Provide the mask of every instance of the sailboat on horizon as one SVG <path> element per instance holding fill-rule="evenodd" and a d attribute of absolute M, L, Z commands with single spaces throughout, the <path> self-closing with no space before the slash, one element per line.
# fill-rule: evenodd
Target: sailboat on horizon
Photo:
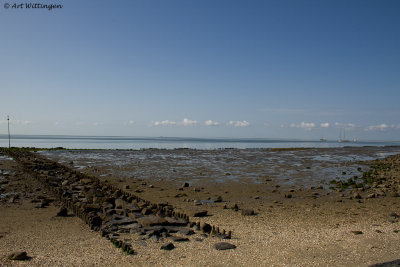
<path fill-rule="evenodd" d="M 343 128 L 343 139 L 342 136 L 341 131 L 340 134 L 338 141 L 340 143 L 346 143 L 351 141 L 347 139 L 346 140 L 345 133 L 345 128 Z"/>

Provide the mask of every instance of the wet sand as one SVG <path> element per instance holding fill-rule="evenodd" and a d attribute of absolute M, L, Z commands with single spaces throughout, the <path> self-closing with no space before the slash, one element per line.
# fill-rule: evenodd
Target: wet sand
<path fill-rule="evenodd" d="M 344 168 L 353 175 L 359 166 L 369 167 L 357 160 L 397 152 L 392 147 L 379 150 L 358 148 L 358 151 L 345 149 L 277 151 L 251 150 L 203 151 L 188 150 L 167 151 L 48 151 L 39 153 L 65 164 L 70 164 L 81 171 L 111 182 L 127 191 L 154 202 L 167 201 L 188 214 L 200 210 L 207 210 L 211 216 L 197 219 L 233 231 L 233 237 L 229 242 L 237 246 L 235 250 L 217 251 L 212 246 L 221 240 L 213 237 L 205 238 L 201 243 L 193 239 L 170 251 L 159 250 L 163 242 L 137 242 L 136 255 L 125 255 L 108 241 L 89 229 L 84 223 L 75 217 L 55 218 L 57 202 L 44 209 L 35 209 L 31 199 L 44 192 L 36 182 L 19 172 L 14 162 L 4 157 L 0 158 L 2 176 L 11 182 L 2 186 L 8 190 L 13 187 L 21 196 L 12 203 L 4 199 L 0 206 L 0 263 L 4 265 L 23 266 L 55 265 L 62 266 L 258 266 L 365 266 L 400 258 L 400 224 L 393 214 L 400 214 L 400 198 L 389 195 L 376 198 L 366 198 L 370 192 L 360 191 L 361 199 L 354 199 L 351 191 L 338 192 L 328 189 L 328 178 L 305 180 L 307 174 L 319 168 L 332 168 L 339 173 L 334 173 L 332 178 L 341 176 Z M 296 183 L 289 184 L 283 179 L 279 179 L 279 169 L 275 170 L 277 176 L 262 173 L 272 171 L 264 153 L 275 153 L 276 160 L 286 160 L 293 154 L 291 167 L 286 163 L 286 170 L 300 168 L 304 176 Z M 20 249 L 27 251 L 30 260 L 19 262 L 7 260 L 6 255 Z M 397 161 L 386 175 L 398 180 L 400 167 Z M 243 216 L 240 211 L 231 209 L 235 204 L 241 209 L 252 209 L 257 213 L 253 216 Z M 317 163 L 321 155 L 330 159 Z M 184 182 L 188 182 L 190 187 L 182 187 Z M 223 202 L 214 202 L 220 196 Z M 351 155 L 359 156 L 349 161 Z M 297 163 L 294 156 L 301 158 Z M 344 160 L 338 160 L 339 154 Z M 200 179 L 190 180 L 194 176 Z"/>

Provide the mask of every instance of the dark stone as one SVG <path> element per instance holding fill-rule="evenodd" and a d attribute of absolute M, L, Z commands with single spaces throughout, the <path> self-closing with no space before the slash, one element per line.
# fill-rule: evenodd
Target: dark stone
<path fill-rule="evenodd" d="M 148 215 L 152 213 L 151 209 L 145 208 L 143 208 L 141 212 L 143 215 Z"/>
<path fill-rule="evenodd" d="M 166 219 L 161 217 L 155 216 L 151 215 L 153 216 L 148 216 L 140 218 L 137 219 L 137 220 L 141 225 L 145 227 L 148 226 L 161 225 L 165 225 L 167 224 L 167 220 Z"/>
<path fill-rule="evenodd" d="M 15 252 L 9 255 L 8 254 L 8 259 L 13 260 L 24 260 L 28 258 L 27 255 L 28 254 L 24 251 L 22 252 Z"/>
<path fill-rule="evenodd" d="M 201 226 L 201 230 L 205 233 L 210 233 L 212 229 L 211 225 L 206 223 L 205 223 Z"/>
<path fill-rule="evenodd" d="M 120 209 L 124 207 L 126 203 L 123 199 L 118 199 L 120 198 L 116 199 L 115 200 L 115 207 L 116 209 Z"/>
<path fill-rule="evenodd" d="M 380 263 L 368 266 L 371 267 L 391 267 L 400 266 L 400 259 L 399 259 L 392 261 L 388 262 Z"/>
<path fill-rule="evenodd" d="M 68 215 L 68 211 L 65 207 L 61 207 L 57 213 L 56 216 L 60 217 L 64 217 Z"/>
<path fill-rule="evenodd" d="M 119 219 L 120 220 L 115 219 L 107 223 L 107 225 L 114 226 L 129 224 L 137 222 L 136 221 L 128 217 L 123 217 L 125 218 Z"/>
<path fill-rule="evenodd" d="M 214 245 L 215 249 L 219 250 L 223 250 L 234 249 L 237 247 L 235 245 L 225 242 L 219 242 L 221 243 L 217 243 Z"/>
<path fill-rule="evenodd" d="M 125 204 L 125 209 L 130 212 L 141 212 L 141 208 L 137 205 L 134 203 L 130 203 L 126 205 Z"/>
<path fill-rule="evenodd" d="M 188 222 L 186 219 L 180 218 L 168 217 L 164 217 L 164 218 L 167 222 L 167 225 L 176 226 L 185 226 L 189 223 Z"/>
<path fill-rule="evenodd" d="M 99 212 L 101 210 L 101 206 L 98 204 L 87 204 L 85 207 L 85 212 Z"/>
<path fill-rule="evenodd" d="M 190 229 L 186 228 L 184 228 L 178 231 L 180 232 L 177 233 L 184 235 L 190 235 L 194 234 L 194 231 Z"/>
<path fill-rule="evenodd" d="M 203 211 L 195 212 L 193 215 L 193 217 L 203 217 L 207 216 L 207 212 L 208 214 L 207 210 L 205 210 Z"/>
<path fill-rule="evenodd" d="M 174 236 L 170 237 L 173 241 L 178 242 L 185 242 L 189 241 L 189 239 L 184 237 L 183 237 Z"/>
<path fill-rule="evenodd" d="M 168 243 L 163 245 L 162 244 L 161 249 L 166 250 L 171 250 L 175 248 L 174 244 L 172 243 Z"/>
<path fill-rule="evenodd" d="M 122 225 L 118 227 L 119 229 L 132 230 L 136 230 L 143 227 L 142 226 L 142 225 L 138 223 L 131 223 L 133 224 Z"/>
<path fill-rule="evenodd" d="M 222 202 L 223 200 L 224 199 L 220 196 L 217 196 L 215 200 L 213 201 L 216 203 Z"/>
<path fill-rule="evenodd" d="M 189 183 L 185 182 L 182 186 L 183 187 L 189 187 Z"/>
<path fill-rule="evenodd" d="M 351 231 L 353 234 L 358 235 L 363 234 L 363 232 L 361 231 Z"/>
<path fill-rule="evenodd" d="M 255 215 L 255 214 L 254 210 L 242 210 L 242 215 L 244 216 L 248 216 Z"/>
<path fill-rule="evenodd" d="M 43 202 L 41 202 L 34 207 L 36 208 L 45 208 L 47 205 L 47 203 Z"/>

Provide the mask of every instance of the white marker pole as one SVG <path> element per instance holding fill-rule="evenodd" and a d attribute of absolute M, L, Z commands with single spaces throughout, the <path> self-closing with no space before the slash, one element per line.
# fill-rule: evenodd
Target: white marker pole
<path fill-rule="evenodd" d="M 9 122 L 9 115 L 7 115 L 8 127 L 8 131 L 9 145 L 9 149 L 10 147 L 10 135 Z"/>

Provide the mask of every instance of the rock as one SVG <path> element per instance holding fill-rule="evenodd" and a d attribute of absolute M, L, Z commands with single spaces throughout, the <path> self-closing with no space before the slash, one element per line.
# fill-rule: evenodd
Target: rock
<path fill-rule="evenodd" d="M 285 194 L 285 196 L 283 197 L 288 198 L 292 198 L 292 194 Z"/>
<path fill-rule="evenodd" d="M 14 196 L 12 196 L 9 200 L 8 202 L 12 204 L 13 203 L 15 202 L 16 197 Z"/>
<path fill-rule="evenodd" d="M 189 183 L 185 182 L 182 186 L 183 187 L 185 187 L 183 188 L 189 187 Z"/>
<path fill-rule="evenodd" d="M 36 208 L 45 208 L 47 205 L 47 203 L 43 202 L 38 203 L 35 207 Z"/>
<path fill-rule="evenodd" d="M 141 224 L 137 223 L 131 223 L 133 224 L 122 225 L 118 227 L 119 229 L 130 230 L 128 231 L 140 229 L 142 226 Z"/>
<path fill-rule="evenodd" d="M 206 223 L 205 223 L 201 226 L 201 230 L 205 233 L 210 233 L 212 229 L 211 225 Z"/>
<path fill-rule="evenodd" d="M 235 245 L 225 242 L 221 242 L 217 243 L 214 245 L 215 249 L 219 250 L 223 250 L 234 249 L 237 247 Z"/>
<path fill-rule="evenodd" d="M 120 219 L 115 219 L 107 223 L 107 225 L 112 226 L 116 226 L 130 224 L 135 223 L 136 221 L 129 217 L 124 217 Z"/>
<path fill-rule="evenodd" d="M 159 216 L 150 215 L 152 216 L 141 217 L 143 218 L 138 218 L 137 221 L 139 223 L 144 227 L 151 226 L 160 225 L 164 225 L 168 222 L 166 218 L 158 217 Z"/>
<path fill-rule="evenodd" d="M 207 212 L 208 214 L 207 210 L 203 210 L 203 211 L 194 212 L 193 217 L 203 217 L 207 216 Z"/>
<path fill-rule="evenodd" d="M 82 184 L 88 184 L 92 183 L 92 180 L 87 178 L 82 179 L 80 180 Z"/>
<path fill-rule="evenodd" d="M 24 250 L 23 252 L 18 252 L 10 253 L 12 254 L 8 255 L 8 259 L 13 260 L 23 260 L 27 259 L 27 254 Z"/>
<path fill-rule="evenodd" d="M 173 237 L 169 237 L 175 242 L 185 242 L 189 241 L 189 239 L 185 237 L 171 236 Z"/>
<path fill-rule="evenodd" d="M 388 262 L 380 263 L 368 266 L 371 267 L 389 267 L 400 266 L 400 259 L 399 259 L 392 261 Z"/>
<path fill-rule="evenodd" d="M 120 209 L 124 208 L 124 207 L 126 203 L 123 199 L 115 199 L 115 207 L 116 209 Z"/>
<path fill-rule="evenodd" d="M 216 203 L 222 202 L 223 200 L 224 199 L 220 196 L 217 196 L 215 200 L 213 201 Z"/>
<path fill-rule="evenodd" d="M 194 231 L 190 229 L 186 228 L 181 229 L 178 233 L 184 235 L 190 235 L 194 234 Z"/>
<path fill-rule="evenodd" d="M 65 207 L 61 207 L 57 213 L 56 216 L 60 217 L 64 217 L 68 215 L 68 211 Z"/>
<path fill-rule="evenodd" d="M 248 216 L 255 215 L 255 214 L 254 210 L 242 210 L 242 215 L 244 216 Z"/>
<path fill-rule="evenodd" d="M 367 196 L 368 199 L 373 198 L 375 198 L 377 196 L 373 193 L 369 194 Z"/>
<path fill-rule="evenodd" d="M 363 232 L 361 231 L 351 231 L 353 234 L 358 235 L 363 234 Z"/>
<path fill-rule="evenodd" d="M 162 245 L 160 249 L 164 250 L 168 250 L 169 251 L 175 248 L 174 244 L 172 243 L 168 243 L 163 245 Z"/>
<path fill-rule="evenodd" d="M 143 215 L 148 215 L 152 213 L 151 209 L 147 208 L 143 208 L 141 212 Z"/>
<path fill-rule="evenodd" d="M 126 205 L 125 204 L 125 209 L 129 212 L 141 212 L 141 208 L 136 204 L 134 203 L 130 203 Z"/>
<path fill-rule="evenodd" d="M 236 204 L 235 204 L 232 209 L 235 211 L 238 211 L 239 209 L 238 205 Z"/>
<path fill-rule="evenodd" d="M 353 195 L 353 198 L 356 199 L 361 199 L 362 198 L 360 194 L 357 192 L 356 191 Z"/>
<path fill-rule="evenodd" d="M 167 225 L 174 226 L 185 226 L 189 223 L 188 222 L 186 219 L 180 218 L 168 217 L 163 218 L 166 220 L 167 224 Z"/>

